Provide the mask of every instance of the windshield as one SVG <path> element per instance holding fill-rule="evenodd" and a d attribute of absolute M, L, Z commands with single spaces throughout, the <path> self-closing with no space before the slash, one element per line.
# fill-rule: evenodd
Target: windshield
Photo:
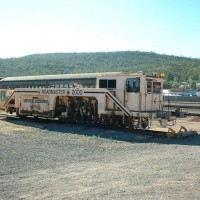
<path fill-rule="evenodd" d="M 127 79 L 126 84 L 127 92 L 140 92 L 140 78 L 136 77 L 138 78 L 131 78 Z"/>

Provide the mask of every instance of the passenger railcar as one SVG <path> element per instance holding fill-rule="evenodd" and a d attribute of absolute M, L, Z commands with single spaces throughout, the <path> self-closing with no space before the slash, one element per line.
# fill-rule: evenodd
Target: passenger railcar
<path fill-rule="evenodd" d="M 28 116 L 65 119 L 65 120 L 80 123 L 109 125 L 124 126 L 134 128 L 145 128 L 149 126 L 150 120 L 159 120 L 163 125 L 169 120 L 163 112 L 163 93 L 162 95 L 163 82 L 162 78 L 158 76 L 152 76 L 141 73 L 124 73 L 116 72 L 114 73 L 105 73 L 66 75 L 63 82 L 63 86 L 66 84 L 68 87 L 48 87 L 52 84 L 50 84 L 46 87 L 40 88 L 15 88 L 14 90 L 8 89 L 1 89 L 1 108 L 10 113 L 15 112 L 19 116 Z M 83 87 L 80 82 L 83 79 L 93 78 L 96 82 L 95 87 L 91 86 Z M 76 80 L 74 78 L 80 83 L 73 84 L 73 87 L 69 87 L 68 81 Z M 28 82 L 38 78 L 36 77 L 29 77 L 29 80 L 25 79 Z M 50 79 L 45 80 L 50 82 Z"/>

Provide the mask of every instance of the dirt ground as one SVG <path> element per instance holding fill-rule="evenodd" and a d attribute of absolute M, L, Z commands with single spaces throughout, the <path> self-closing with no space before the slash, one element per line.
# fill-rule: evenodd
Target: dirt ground
<path fill-rule="evenodd" d="M 200 117 L 196 116 L 192 116 L 188 117 L 182 118 L 177 118 L 174 125 L 172 122 L 169 122 L 167 127 L 165 128 L 161 128 L 161 127 L 157 121 L 156 123 L 156 121 L 152 123 L 151 129 L 156 130 L 168 131 L 168 128 L 172 128 L 173 129 L 177 132 L 180 130 L 181 126 L 185 127 L 188 131 L 195 131 L 200 134 Z"/>
<path fill-rule="evenodd" d="M 190 117 L 177 120 L 176 129 L 183 125 L 187 128 L 198 132 L 198 134 L 188 137 L 176 139 L 134 134 L 126 132 L 115 131 L 71 125 L 53 121 L 28 119 L 21 119 L 0 117 L 0 200 L 15 199 L 29 199 L 33 200 L 54 199 L 118 199 L 122 200 L 133 199 L 188 199 L 200 199 L 200 118 L 196 117 Z M 156 127 L 156 123 L 151 126 Z"/>

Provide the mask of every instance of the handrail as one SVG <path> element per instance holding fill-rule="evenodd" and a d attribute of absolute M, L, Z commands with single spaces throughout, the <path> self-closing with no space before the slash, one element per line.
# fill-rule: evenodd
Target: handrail
<path fill-rule="evenodd" d="M 128 116 L 132 116 L 131 112 L 123 105 L 122 104 L 111 92 L 107 91 L 106 94 L 109 98 L 110 96 L 110 98 L 123 112 Z"/>
<path fill-rule="evenodd" d="M 9 101 L 10 101 L 12 96 L 14 95 L 15 91 L 14 91 L 6 101 L 4 104 L 4 108 Z"/>

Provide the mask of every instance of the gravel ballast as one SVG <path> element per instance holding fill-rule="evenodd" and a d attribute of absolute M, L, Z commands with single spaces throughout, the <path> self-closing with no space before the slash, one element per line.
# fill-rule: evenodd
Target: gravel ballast
<path fill-rule="evenodd" d="M 74 199 L 160 199 L 200 199 L 200 134 L 184 138 L 174 139 L 133 134 L 126 132 L 85 127 L 51 121 L 43 120 L 9 118 L 1 117 L 0 120 L 0 199 L 4 200 L 11 199 Z M 188 126 L 197 131 L 200 129 L 198 120 L 187 120 Z M 184 121 L 180 121 L 180 125 L 184 124 Z"/>

